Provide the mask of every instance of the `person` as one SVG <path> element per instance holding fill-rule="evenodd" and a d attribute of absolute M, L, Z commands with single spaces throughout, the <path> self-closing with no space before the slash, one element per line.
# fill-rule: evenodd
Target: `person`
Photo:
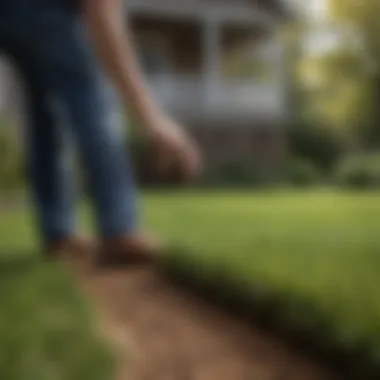
<path fill-rule="evenodd" d="M 50 259 L 63 251 L 78 254 L 89 249 L 87 244 L 78 236 L 75 223 L 75 193 L 66 155 L 65 134 L 68 130 L 74 137 L 87 173 L 94 205 L 98 237 L 98 262 L 102 264 L 152 260 L 160 251 L 160 245 L 140 230 L 137 203 L 138 196 L 131 169 L 130 159 L 124 149 L 122 125 L 115 117 L 115 104 L 108 89 L 111 84 L 119 97 L 123 106 L 138 117 L 141 131 L 159 153 L 163 168 L 168 168 L 175 162 L 181 169 L 183 174 L 189 178 L 197 174 L 199 163 L 199 156 L 194 143 L 179 125 L 161 110 L 149 93 L 136 59 L 130 34 L 125 15 L 125 2 L 120 0 L 9 0 L 0 2 L 0 49 L 9 55 L 18 69 L 24 82 L 27 100 L 26 157 L 28 177 L 35 208 L 36 220 L 44 252 Z"/>

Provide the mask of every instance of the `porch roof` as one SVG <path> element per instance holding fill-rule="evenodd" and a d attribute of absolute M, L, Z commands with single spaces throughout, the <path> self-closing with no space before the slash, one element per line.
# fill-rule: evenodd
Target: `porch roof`
<path fill-rule="evenodd" d="M 258 26 L 267 29 L 271 29 L 279 23 L 283 14 L 280 5 L 284 0 L 261 0 L 239 1 L 234 0 L 230 1 L 182 0 L 128 0 L 126 4 L 128 10 L 132 15 L 151 15 L 157 17 L 161 17 L 179 19 L 190 19 L 199 20 L 211 18 L 225 24 L 235 24 L 251 26 Z M 278 6 L 274 7 L 275 3 Z"/>

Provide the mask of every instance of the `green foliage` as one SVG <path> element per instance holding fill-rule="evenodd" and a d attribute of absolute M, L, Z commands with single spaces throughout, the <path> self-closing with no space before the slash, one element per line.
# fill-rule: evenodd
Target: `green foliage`
<path fill-rule="evenodd" d="M 330 170 L 335 164 L 343 152 L 344 148 L 342 140 L 331 130 L 324 126 L 302 121 L 297 122 L 289 128 L 288 135 L 288 144 L 291 154 L 297 157 L 312 161 L 319 169 L 326 171 Z"/>
<path fill-rule="evenodd" d="M 267 185 L 271 182 L 270 174 L 263 169 L 260 169 L 250 162 L 229 162 L 214 168 L 211 168 L 203 173 L 202 183 L 207 186 L 234 187 L 255 187 Z"/>
<path fill-rule="evenodd" d="M 304 59 L 303 66 L 303 71 L 301 75 L 304 79 L 304 86 L 308 92 L 308 102 L 306 108 L 306 115 L 314 120 L 327 124 L 332 128 L 344 139 L 355 140 L 360 132 L 358 126 L 367 121 L 368 115 L 370 111 L 371 97 L 371 90 L 363 59 L 356 49 L 341 46 L 332 51 L 316 57 L 314 56 Z"/>
<path fill-rule="evenodd" d="M 285 183 L 297 187 L 307 187 L 320 184 L 323 178 L 323 175 L 320 169 L 312 161 L 305 159 L 301 159 L 293 159 L 286 163 L 281 170 L 281 175 Z"/>
<path fill-rule="evenodd" d="M 378 63 L 380 60 L 380 33 L 378 15 L 380 11 L 380 2 L 371 0 L 353 1 L 330 0 L 327 2 L 328 8 L 328 16 L 330 24 L 340 27 L 342 38 L 358 48 L 357 52 L 360 56 L 363 63 L 362 68 L 362 76 L 366 77 L 368 92 L 371 96 L 361 106 L 367 113 L 367 117 L 365 121 L 370 129 L 363 137 L 367 139 L 365 142 L 369 142 L 378 147 L 380 143 L 380 137 L 378 130 L 380 115 L 378 104 L 380 91 L 380 72 L 378 69 Z M 346 68 L 341 67 L 343 72 Z M 335 78 L 331 77 L 332 81 Z M 356 132 L 361 132 L 361 129 Z"/>
<path fill-rule="evenodd" d="M 225 188 L 263 188 L 285 186 L 290 185 L 296 187 L 304 187 L 319 184 L 322 178 L 321 170 L 311 161 L 306 159 L 295 158 L 286 162 L 282 165 L 272 168 L 261 168 L 249 162 L 239 162 L 226 164 L 205 172 L 202 182 L 205 186 Z"/>
<path fill-rule="evenodd" d="M 364 154 L 362 155 L 356 155 L 347 157 L 340 162 L 335 171 L 335 180 L 338 185 L 353 189 L 363 189 L 380 188 L 380 154 Z"/>
<path fill-rule="evenodd" d="M 245 188 L 275 187 L 285 184 L 295 186 L 308 186 L 319 183 L 322 176 L 321 169 L 330 168 L 340 154 L 340 143 L 338 138 L 327 130 L 311 125 L 306 124 L 297 126 L 291 129 L 289 135 L 289 140 L 292 153 L 297 158 L 276 167 L 270 168 L 261 167 L 252 160 L 242 161 L 244 160 L 225 162 L 217 166 L 210 167 L 203 171 L 202 176 L 198 184 L 202 187 Z M 158 178 L 155 168 L 151 150 L 144 139 L 138 133 L 131 133 L 127 143 L 127 148 L 130 152 L 135 170 L 135 174 L 140 184 L 147 187 L 157 187 L 172 186 L 176 180 Z"/>

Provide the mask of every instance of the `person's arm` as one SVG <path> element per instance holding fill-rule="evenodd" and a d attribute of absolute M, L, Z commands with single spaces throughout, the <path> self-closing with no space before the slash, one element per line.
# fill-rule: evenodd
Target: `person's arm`
<path fill-rule="evenodd" d="M 137 63 L 130 33 L 127 26 L 124 0 L 82 0 L 84 18 L 90 38 L 101 61 L 118 91 L 125 106 L 132 108 L 141 122 L 139 124 L 155 144 L 159 154 L 157 160 L 161 162 L 163 170 L 168 168 L 175 163 L 179 165 L 184 177 L 189 179 L 194 177 L 198 170 L 200 162 L 199 155 L 195 144 L 178 124 L 162 112 L 150 94 L 140 69 Z"/>
<path fill-rule="evenodd" d="M 135 54 L 129 29 L 127 25 L 127 19 L 125 9 L 125 2 L 122 0 L 83 0 L 83 13 L 86 26 L 90 37 L 101 61 L 119 93 L 124 104 L 129 106 L 136 114 L 144 128 L 148 128 L 158 122 L 157 118 L 161 117 L 161 112 L 148 90 L 136 60 Z"/>

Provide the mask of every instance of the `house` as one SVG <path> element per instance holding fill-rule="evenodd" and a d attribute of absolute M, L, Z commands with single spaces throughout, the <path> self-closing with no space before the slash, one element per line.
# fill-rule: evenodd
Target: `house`
<path fill-rule="evenodd" d="M 282 0 L 129 0 L 127 4 L 130 23 L 134 32 L 135 43 L 151 89 L 164 108 L 187 127 L 200 144 L 208 162 L 212 165 L 225 161 L 253 159 L 265 163 L 278 160 L 283 146 L 282 132 L 286 115 L 283 61 L 280 43 L 271 37 L 278 24 L 284 19 L 288 10 Z M 252 56 L 251 65 L 260 59 L 265 68 L 270 70 L 271 75 L 265 80 L 254 75 L 246 76 L 239 74 L 239 70 L 231 70 L 231 63 L 241 62 Z"/>

